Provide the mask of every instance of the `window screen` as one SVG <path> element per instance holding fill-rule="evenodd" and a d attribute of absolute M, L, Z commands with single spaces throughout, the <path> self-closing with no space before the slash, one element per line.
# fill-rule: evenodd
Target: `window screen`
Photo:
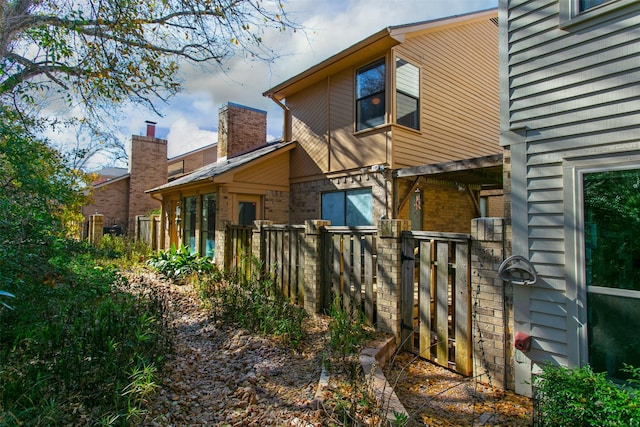
<path fill-rule="evenodd" d="M 372 210 L 373 202 L 371 189 L 358 189 L 356 190 L 351 190 L 326 193 L 322 194 L 322 219 L 331 221 L 331 225 L 342 226 L 361 226 L 372 225 Z"/>
<path fill-rule="evenodd" d="M 356 130 L 361 130 L 377 126 L 385 123 L 385 63 L 383 59 L 359 70 L 358 69 L 356 80 Z"/>

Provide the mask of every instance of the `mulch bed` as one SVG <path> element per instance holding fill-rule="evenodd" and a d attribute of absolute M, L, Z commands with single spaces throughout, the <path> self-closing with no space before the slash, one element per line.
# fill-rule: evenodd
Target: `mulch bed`
<path fill-rule="evenodd" d="M 497 389 L 463 376 L 422 359 L 417 359 L 411 353 L 403 352 L 398 355 L 390 369 L 384 369 L 390 383 L 395 385 L 395 391 L 411 418 L 409 425 L 420 426 L 531 426 L 533 409 L 531 399 L 510 392 Z"/>

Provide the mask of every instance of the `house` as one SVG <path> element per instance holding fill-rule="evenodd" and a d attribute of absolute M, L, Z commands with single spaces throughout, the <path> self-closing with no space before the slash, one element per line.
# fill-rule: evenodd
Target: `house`
<path fill-rule="evenodd" d="M 531 395 L 531 379 L 545 362 L 574 367 L 587 364 L 617 380 L 625 380 L 624 363 L 640 366 L 640 240 L 638 193 L 640 175 L 640 2 L 627 0 L 530 0 L 500 0 L 501 130 L 500 144 L 505 148 L 505 167 L 510 167 L 511 183 L 504 188 L 510 196 L 513 253 L 529 260 L 537 273 L 537 282 L 526 286 L 514 285 L 514 332 L 531 337 L 530 351 L 516 351 L 516 392 Z"/>
<path fill-rule="evenodd" d="M 334 225 L 376 225 L 380 218 L 410 218 L 414 229 L 468 233 L 471 219 L 490 212 L 502 216 L 502 162 L 499 144 L 499 102 L 497 9 L 436 20 L 386 28 L 268 90 L 263 93 L 283 108 L 285 116 L 284 141 L 296 141 L 298 147 L 291 152 L 290 179 L 290 221 L 296 225 L 310 219 L 327 219 Z"/>
<path fill-rule="evenodd" d="M 117 229 L 125 233 L 134 230 L 136 217 L 140 215 L 146 215 L 153 211 L 159 210 L 161 206 L 159 201 L 148 196 L 145 192 L 150 186 L 160 185 L 177 178 L 215 160 L 217 152 L 215 143 L 167 160 L 167 140 L 155 137 L 156 123 L 147 122 L 146 135 L 133 135 L 131 141 L 131 153 L 128 168 L 107 167 L 95 172 L 96 177 L 91 184 L 91 202 L 81 208 L 87 225 L 90 215 L 103 214 L 105 227 Z M 85 228 L 83 236 L 88 235 Z"/>
<path fill-rule="evenodd" d="M 217 230 L 224 230 L 227 224 L 252 225 L 253 221 L 267 219 L 282 223 L 289 222 L 289 154 L 296 143 L 266 142 L 266 112 L 261 110 L 229 102 L 219 110 L 218 138 L 216 160 L 178 178 L 147 190 L 152 197 L 162 201 L 161 238 L 160 247 L 186 245 L 191 251 L 215 258 L 217 262 L 222 263 L 224 252 L 215 248 L 222 248 L 225 242 L 223 233 L 216 233 Z"/>

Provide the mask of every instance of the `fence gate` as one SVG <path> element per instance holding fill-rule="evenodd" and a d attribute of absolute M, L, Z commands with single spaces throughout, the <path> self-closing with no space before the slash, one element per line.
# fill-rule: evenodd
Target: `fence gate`
<path fill-rule="evenodd" d="M 402 340 L 405 350 L 414 352 L 421 357 L 465 375 L 472 375 L 471 287 L 470 282 L 470 235 L 453 233 L 415 232 L 403 232 L 402 269 Z"/>
<path fill-rule="evenodd" d="M 376 235 L 377 227 L 354 227 L 332 226 L 325 228 L 322 237 L 322 253 L 320 262 L 322 266 L 322 276 L 321 280 L 323 307 L 328 310 L 332 303 L 334 297 L 339 296 L 344 309 L 349 311 L 355 308 L 363 312 L 367 323 L 373 325 L 376 319 L 375 304 Z"/>

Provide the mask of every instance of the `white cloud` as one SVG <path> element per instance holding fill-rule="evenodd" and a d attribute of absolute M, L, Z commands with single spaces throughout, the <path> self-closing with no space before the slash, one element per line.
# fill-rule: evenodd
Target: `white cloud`
<path fill-rule="evenodd" d="M 232 102 L 267 111 L 267 133 L 278 138 L 282 133 L 282 110 L 272 101 L 262 96 L 263 92 L 276 85 L 386 27 L 440 18 L 497 7 L 497 0 L 295 0 L 284 5 L 290 19 L 304 27 L 306 31 L 293 32 L 289 31 L 267 33 L 263 38 L 266 44 L 274 49 L 279 56 L 273 63 L 255 62 L 244 58 L 233 58 L 225 63 L 222 68 L 217 64 L 209 66 L 188 66 L 183 69 L 184 90 L 167 105 L 159 107 L 165 117 L 153 118 L 151 113 L 136 111 L 131 116 L 131 134 L 144 132 L 144 120 L 158 121 L 158 128 L 169 128 L 169 145 L 170 157 L 189 151 L 208 138 L 215 141 L 214 135 L 217 128 L 219 108 L 228 102 Z"/>
<path fill-rule="evenodd" d="M 196 123 L 184 118 L 179 118 L 172 123 L 167 137 L 168 141 L 167 145 L 168 157 L 171 158 L 184 153 L 189 152 L 213 143 L 217 142 L 218 136 L 217 132 L 200 129 Z"/>

